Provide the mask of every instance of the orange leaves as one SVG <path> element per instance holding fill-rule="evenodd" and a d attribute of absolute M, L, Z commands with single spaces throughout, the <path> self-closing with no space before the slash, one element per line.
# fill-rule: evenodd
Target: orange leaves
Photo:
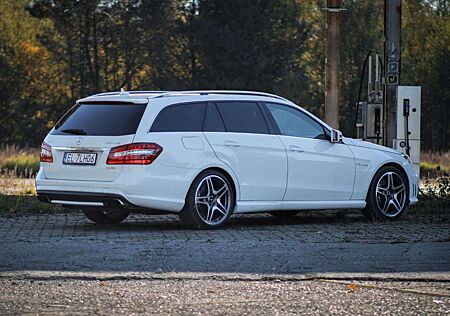
<path fill-rule="evenodd" d="M 355 293 L 357 289 L 357 285 L 353 282 L 351 284 L 347 284 L 346 287 L 349 291 L 350 292 L 354 293 L 354 291 Z"/>
<path fill-rule="evenodd" d="M 22 48 L 28 53 L 35 54 L 37 53 L 42 49 L 36 45 L 32 41 L 28 40 L 21 42 L 21 44 Z"/>

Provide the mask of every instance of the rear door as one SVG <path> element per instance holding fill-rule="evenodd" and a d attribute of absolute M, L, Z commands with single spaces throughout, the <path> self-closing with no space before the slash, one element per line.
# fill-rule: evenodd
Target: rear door
<path fill-rule="evenodd" d="M 204 133 L 219 159 L 229 166 L 235 173 L 239 182 L 241 195 L 239 200 L 254 201 L 282 201 L 285 192 L 287 176 L 287 161 L 285 149 L 278 136 L 270 133 L 269 128 L 258 103 L 251 101 L 221 101 L 209 104 Z"/>
<path fill-rule="evenodd" d="M 46 178 L 53 179 L 87 181 L 114 181 L 121 173 L 123 165 L 107 165 L 106 161 L 111 148 L 132 142 L 137 129 L 147 105 L 147 100 L 143 100 L 144 103 L 119 102 L 99 103 L 94 102 L 77 104 L 62 117 L 44 141 L 52 147 L 53 163 L 41 163 Z"/>

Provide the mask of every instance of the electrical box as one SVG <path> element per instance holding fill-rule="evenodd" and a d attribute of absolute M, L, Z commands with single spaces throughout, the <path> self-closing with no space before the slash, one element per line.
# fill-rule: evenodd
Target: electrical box
<path fill-rule="evenodd" d="M 409 147 L 409 155 L 416 171 L 419 176 L 420 168 L 420 132 L 421 110 L 421 86 L 398 86 L 397 91 L 397 136 L 394 140 L 394 148 L 408 155 L 408 145 Z"/>

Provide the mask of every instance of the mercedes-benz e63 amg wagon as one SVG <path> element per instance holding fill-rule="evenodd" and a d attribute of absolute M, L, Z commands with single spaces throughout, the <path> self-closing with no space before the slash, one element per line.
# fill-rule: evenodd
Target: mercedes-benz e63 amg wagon
<path fill-rule="evenodd" d="M 259 212 L 269 212 L 274 215 L 293 215 L 302 210 L 335 209 L 361 209 L 368 218 L 392 220 L 400 217 L 408 205 L 417 202 L 418 178 L 407 156 L 389 148 L 358 140 L 347 138 L 307 111 L 282 97 L 258 92 L 238 91 L 122 92 L 96 94 L 80 100 L 61 118 L 42 143 L 40 159 L 41 165 L 36 181 L 37 197 L 42 201 L 79 209 L 92 221 L 104 224 L 121 222 L 132 212 L 152 214 L 165 212 L 178 214 L 186 226 L 196 228 L 216 228 L 226 223 L 232 214 Z"/>

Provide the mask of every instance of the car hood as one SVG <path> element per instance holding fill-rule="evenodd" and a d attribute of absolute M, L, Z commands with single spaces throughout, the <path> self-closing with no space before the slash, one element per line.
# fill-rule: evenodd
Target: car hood
<path fill-rule="evenodd" d="M 354 146 L 378 150 L 395 154 L 401 154 L 400 152 L 394 149 L 387 147 L 379 145 L 369 142 L 350 138 L 344 137 L 343 140 L 344 143 L 351 146 Z"/>

